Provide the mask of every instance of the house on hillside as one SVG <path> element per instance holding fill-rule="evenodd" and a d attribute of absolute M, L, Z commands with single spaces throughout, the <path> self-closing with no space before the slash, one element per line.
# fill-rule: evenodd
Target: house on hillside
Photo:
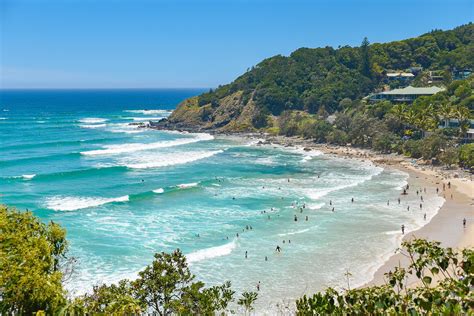
<path fill-rule="evenodd" d="M 461 80 L 465 79 L 471 75 L 472 74 L 472 70 L 470 69 L 465 69 L 457 70 L 459 69 L 454 69 L 452 72 L 452 76 L 454 80 Z"/>
<path fill-rule="evenodd" d="M 400 102 L 407 103 L 411 103 L 417 98 L 421 96 L 430 96 L 437 93 L 445 90 L 444 88 L 436 87 L 437 86 L 429 87 L 415 87 L 410 86 L 400 89 L 396 89 L 373 94 L 366 97 L 369 101 L 374 102 L 385 100 L 400 103 Z"/>
<path fill-rule="evenodd" d="M 459 120 L 457 119 L 450 119 L 448 120 L 443 120 L 438 127 L 439 128 L 454 128 L 458 129 L 460 126 Z M 474 142 L 474 119 L 470 119 L 469 122 L 469 126 L 464 136 L 464 140 L 468 142 Z"/>
<path fill-rule="evenodd" d="M 390 72 L 392 73 L 387 73 L 386 75 L 389 80 L 398 80 L 406 82 L 406 81 L 410 81 L 416 76 L 412 73 L 408 72 Z"/>

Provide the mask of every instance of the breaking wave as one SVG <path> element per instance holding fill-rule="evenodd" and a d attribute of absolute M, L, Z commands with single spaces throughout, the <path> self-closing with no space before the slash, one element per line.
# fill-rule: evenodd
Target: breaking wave
<path fill-rule="evenodd" d="M 46 204 L 45 206 L 49 209 L 57 211 L 71 211 L 93 207 L 115 202 L 129 202 L 129 195 L 119 197 L 115 198 L 86 197 L 77 197 L 57 196 L 51 197 L 46 199 Z"/>
<path fill-rule="evenodd" d="M 229 255 L 237 246 L 235 239 L 231 242 L 223 245 L 199 250 L 191 253 L 186 256 L 188 263 L 198 262 L 200 261 L 217 257 Z"/>

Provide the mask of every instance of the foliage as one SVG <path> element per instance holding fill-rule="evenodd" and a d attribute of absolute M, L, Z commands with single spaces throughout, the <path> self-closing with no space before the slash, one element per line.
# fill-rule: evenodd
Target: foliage
<path fill-rule="evenodd" d="M 469 314 L 474 307 L 474 299 L 470 290 L 474 281 L 474 249 L 465 249 L 461 252 L 456 252 L 450 248 L 441 248 L 439 242 L 432 242 L 421 239 L 403 242 L 401 253 L 408 258 L 410 263 L 408 267 L 398 267 L 386 274 L 386 284 L 381 286 L 374 286 L 355 289 L 347 289 L 341 292 L 331 288 L 310 297 L 305 296 L 297 300 L 297 315 L 426 315 L 450 315 Z M 420 284 L 416 287 L 408 287 L 407 280 L 408 275 L 414 275 Z M 441 279 L 436 283 L 435 278 Z"/>
<path fill-rule="evenodd" d="M 244 307 L 246 313 L 250 313 L 253 309 L 253 306 L 258 297 L 258 293 L 254 292 L 243 292 L 237 303 L 239 305 Z"/>
<path fill-rule="evenodd" d="M 474 24 L 470 23 L 448 31 L 435 30 L 414 38 L 382 44 L 370 44 L 365 37 L 360 47 L 345 46 L 335 49 L 331 47 L 315 48 L 300 48 L 287 57 L 279 55 L 264 60 L 231 83 L 205 93 L 199 97 L 199 105 L 213 104 L 218 106 L 218 100 L 237 91 L 244 91 L 244 100 L 253 99 L 259 108 L 268 110 L 275 115 L 280 115 L 283 111 L 301 110 L 315 115 L 322 106 L 330 113 L 347 108 L 348 104 L 347 99 L 352 100 L 360 99 L 376 88 L 386 84 L 384 74 L 385 70 L 403 70 L 415 65 L 420 66 L 427 70 L 436 69 L 455 69 L 474 68 Z M 463 88 L 457 93 L 461 96 Z"/>
<path fill-rule="evenodd" d="M 12 208 L 0 205 L 0 282 L 1 286 L 0 307 L 0 314 L 31 314 L 40 310 L 50 313 L 65 304 L 64 290 L 62 284 L 63 274 L 61 270 L 66 259 L 67 244 L 65 230 L 58 225 L 52 222 L 46 225 L 40 221 L 30 212 L 20 212 Z"/>
<path fill-rule="evenodd" d="M 461 145 L 459 152 L 459 156 L 460 164 L 466 168 L 473 169 L 474 169 L 474 144 L 466 144 L 462 146 Z"/>

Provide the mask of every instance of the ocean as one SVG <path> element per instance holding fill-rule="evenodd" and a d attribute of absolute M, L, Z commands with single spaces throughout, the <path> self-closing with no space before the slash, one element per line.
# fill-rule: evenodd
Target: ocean
<path fill-rule="evenodd" d="M 327 288 L 347 286 L 346 271 L 351 272 L 350 285 L 357 286 L 369 281 L 375 271 L 393 252 L 401 240 L 400 226 L 404 223 L 407 232 L 419 228 L 432 218 L 444 201 L 433 192 L 424 193 L 423 211 L 419 209 L 419 196 L 402 196 L 400 205 L 397 201 L 409 175 L 400 171 L 378 167 L 367 161 L 337 158 L 314 151 L 272 145 L 258 146 L 258 140 L 187 133 L 141 129 L 129 124 L 167 117 L 180 101 L 204 91 L 195 89 L 171 90 L 0 90 L 0 203 L 31 210 L 45 222 L 54 221 L 65 227 L 70 245 L 69 255 L 77 259 L 75 273 L 65 286 L 74 294 L 82 294 L 95 284 L 115 282 L 123 278 L 134 278 L 141 269 L 152 261 L 154 253 L 179 248 L 186 254 L 192 271 L 201 280 L 211 285 L 230 280 L 237 293 L 247 290 L 255 291 L 257 282 L 262 282 L 256 309 L 263 311 L 283 306 L 304 294 Z M 276 245 L 283 251 L 275 252 Z"/>

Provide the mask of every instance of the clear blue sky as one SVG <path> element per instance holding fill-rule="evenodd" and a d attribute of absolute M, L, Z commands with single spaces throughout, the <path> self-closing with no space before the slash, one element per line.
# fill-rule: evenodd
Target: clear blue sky
<path fill-rule="evenodd" d="M 300 47 L 358 45 L 365 35 L 372 42 L 384 42 L 411 37 L 436 29 L 448 29 L 474 20 L 474 0 L 252 0 L 104 0 L 100 1 L 84 0 L 0 0 L 0 45 L 1 75 L 0 88 L 41 88 L 206 87 L 212 87 L 229 82 L 248 68 L 265 58 L 278 54 L 286 55 Z"/>

